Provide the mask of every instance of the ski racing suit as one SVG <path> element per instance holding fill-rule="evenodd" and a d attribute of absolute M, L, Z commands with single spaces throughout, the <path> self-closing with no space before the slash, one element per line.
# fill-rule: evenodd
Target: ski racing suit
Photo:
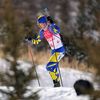
<path fill-rule="evenodd" d="M 61 40 L 60 33 L 60 28 L 56 25 L 54 24 L 56 23 L 51 23 L 53 24 L 50 24 L 46 30 L 41 29 L 37 38 L 36 41 L 32 41 L 35 43 L 36 42 L 40 42 L 44 37 L 46 39 L 49 44 L 51 48 L 51 56 L 46 66 L 47 72 L 48 70 L 51 77 L 53 81 L 54 80 L 60 81 L 60 76 L 58 67 L 59 63 L 60 60 L 64 57 L 65 51 L 63 44 Z"/>

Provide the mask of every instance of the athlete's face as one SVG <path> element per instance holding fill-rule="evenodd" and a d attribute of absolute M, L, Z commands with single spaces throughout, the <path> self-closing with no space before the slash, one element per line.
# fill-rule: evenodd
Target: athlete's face
<path fill-rule="evenodd" d="M 38 26 L 42 29 L 44 29 L 47 25 L 47 23 L 39 23 Z"/>

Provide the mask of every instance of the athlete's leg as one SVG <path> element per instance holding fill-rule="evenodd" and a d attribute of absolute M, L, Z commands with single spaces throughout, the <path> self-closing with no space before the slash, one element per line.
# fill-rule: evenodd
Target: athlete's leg
<path fill-rule="evenodd" d="M 59 76 L 61 75 L 59 75 L 58 66 L 59 62 L 62 58 L 64 55 L 63 53 L 59 52 L 55 52 L 50 58 L 48 63 L 46 67 L 46 68 L 49 72 L 50 76 L 51 76 L 52 80 L 58 80 L 59 82 L 60 78 Z"/>

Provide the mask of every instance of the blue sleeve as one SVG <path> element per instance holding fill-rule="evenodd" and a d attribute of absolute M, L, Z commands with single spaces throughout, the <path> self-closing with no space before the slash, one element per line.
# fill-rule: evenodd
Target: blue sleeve
<path fill-rule="evenodd" d="M 60 28 L 54 23 L 53 22 L 50 26 L 50 31 L 54 33 L 55 34 L 60 33 Z"/>
<path fill-rule="evenodd" d="M 39 33 L 40 39 L 43 39 L 44 37 L 43 33 L 45 32 L 42 30 L 40 30 Z"/>

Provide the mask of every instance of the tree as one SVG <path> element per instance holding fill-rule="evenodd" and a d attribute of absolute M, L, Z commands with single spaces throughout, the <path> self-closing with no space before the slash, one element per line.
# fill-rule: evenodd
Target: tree
<path fill-rule="evenodd" d="M 3 30 L 4 34 L 5 32 L 4 40 L 5 38 L 4 47 L 5 58 L 9 63 L 10 61 L 11 66 L 9 66 L 9 71 L 4 74 L 2 73 L 0 80 L 1 84 L 6 86 L 7 88 L 12 87 L 13 89 L 13 91 L 8 91 L 0 90 L 0 92 L 1 92 L 7 95 L 9 99 L 10 100 L 34 100 L 32 99 L 37 100 L 38 98 L 38 97 L 36 93 L 34 93 L 26 97 L 24 97 L 24 94 L 28 91 L 27 87 L 32 80 L 33 79 L 35 78 L 34 71 L 34 66 L 33 66 L 29 69 L 27 74 L 22 70 L 18 69 L 18 66 L 20 66 L 19 62 L 18 64 L 18 59 L 20 55 L 20 49 L 23 48 L 23 37 L 25 36 L 25 32 L 24 30 L 25 28 L 23 24 L 20 19 L 16 13 L 15 9 L 14 8 L 12 0 L 4 0 L 3 4 L 4 10 L 3 27 L 4 25 Z M 10 59 L 11 57 L 12 59 L 12 60 Z"/>

